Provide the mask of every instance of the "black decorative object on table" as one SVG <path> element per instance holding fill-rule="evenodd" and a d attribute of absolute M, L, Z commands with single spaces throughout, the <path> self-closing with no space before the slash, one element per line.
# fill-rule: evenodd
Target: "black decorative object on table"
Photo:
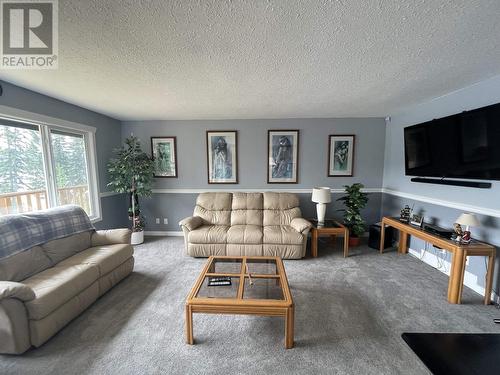
<path fill-rule="evenodd" d="M 227 277 L 223 276 L 225 277 L 210 277 L 208 281 L 208 286 L 229 286 L 233 283 L 231 281 L 231 277 Z"/>
<path fill-rule="evenodd" d="M 410 220 L 410 224 L 421 228 L 423 224 L 424 217 L 420 215 L 416 214 L 413 214 Z"/>
<path fill-rule="evenodd" d="M 407 224 L 410 222 L 410 218 L 412 210 L 408 205 L 404 205 L 406 206 L 400 211 L 400 221 Z"/>
<path fill-rule="evenodd" d="M 447 239 L 451 239 L 453 235 L 454 231 L 449 229 L 443 228 L 436 225 L 428 224 L 430 223 L 426 223 L 422 226 L 424 231 Z"/>

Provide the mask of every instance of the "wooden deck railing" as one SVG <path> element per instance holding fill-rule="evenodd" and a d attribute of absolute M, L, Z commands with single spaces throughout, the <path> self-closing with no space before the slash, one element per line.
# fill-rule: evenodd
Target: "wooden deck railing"
<path fill-rule="evenodd" d="M 0 194 L 0 214 L 20 213 L 45 209 L 48 207 L 46 190 L 37 190 L 33 191 Z M 75 204 L 80 206 L 88 213 L 90 213 L 89 199 L 88 194 L 88 189 L 87 185 L 80 185 L 78 186 L 67 187 L 58 189 L 58 194 L 59 204 Z"/>

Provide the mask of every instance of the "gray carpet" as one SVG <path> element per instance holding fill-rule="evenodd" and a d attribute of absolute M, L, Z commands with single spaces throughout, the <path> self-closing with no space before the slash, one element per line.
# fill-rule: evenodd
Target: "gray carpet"
<path fill-rule="evenodd" d="M 500 327 L 493 325 L 492 318 L 500 315 L 494 306 L 481 305 L 481 297 L 465 287 L 463 305 L 451 305 L 446 302 L 448 276 L 409 256 L 398 256 L 394 251 L 382 255 L 364 246 L 351 250 L 351 257 L 343 259 L 339 242 L 334 248 L 326 248 L 327 243 L 320 244 L 319 258 L 284 261 L 296 306 L 295 349 L 284 350 L 284 323 L 282 318 L 274 318 L 243 316 L 194 315 L 194 334 L 197 345 L 186 346 L 184 334 L 184 301 L 205 261 L 184 256 L 182 238 L 149 238 L 145 244 L 136 247 L 136 271 L 100 299 L 90 308 L 39 349 L 34 349 L 21 356 L 0 356 L 0 374 L 298 374 L 428 374 L 427 369 L 401 339 L 401 332 L 500 332 Z"/>

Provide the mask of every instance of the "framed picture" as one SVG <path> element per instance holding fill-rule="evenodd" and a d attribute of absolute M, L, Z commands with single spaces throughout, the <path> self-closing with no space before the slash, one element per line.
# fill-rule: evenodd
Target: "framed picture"
<path fill-rule="evenodd" d="M 410 224 L 411 224 L 418 227 L 422 227 L 423 222 L 424 218 L 423 216 L 417 214 L 413 214 L 410 220 Z"/>
<path fill-rule="evenodd" d="M 207 131 L 207 153 L 208 175 L 208 184 L 238 184 L 237 169 L 237 131 Z"/>
<path fill-rule="evenodd" d="M 151 137 L 152 157 L 154 161 L 154 177 L 167 178 L 177 178 L 177 165 L 176 142 L 176 137 Z"/>
<path fill-rule="evenodd" d="M 268 183 L 298 183 L 298 162 L 299 140 L 299 130 L 268 130 Z"/>
<path fill-rule="evenodd" d="M 328 177 L 345 176 L 353 176 L 354 152 L 355 135 L 329 135 L 329 142 L 328 165 Z"/>

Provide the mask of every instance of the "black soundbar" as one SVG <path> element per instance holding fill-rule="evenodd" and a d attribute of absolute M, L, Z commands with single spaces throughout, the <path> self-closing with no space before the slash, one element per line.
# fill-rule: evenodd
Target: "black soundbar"
<path fill-rule="evenodd" d="M 479 188 L 483 189 L 487 189 L 491 188 L 492 184 L 488 182 L 481 182 L 462 180 L 448 180 L 442 179 L 426 178 L 416 177 L 411 179 L 412 182 L 426 183 L 433 184 L 449 185 L 467 187 Z"/>

